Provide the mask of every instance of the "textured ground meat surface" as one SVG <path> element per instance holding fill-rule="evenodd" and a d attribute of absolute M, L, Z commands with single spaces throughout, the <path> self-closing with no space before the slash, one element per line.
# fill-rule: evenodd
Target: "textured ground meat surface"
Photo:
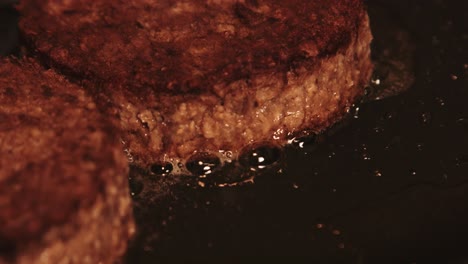
<path fill-rule="evenodd" d="M 89 1 L 54 1 L 24 0 L 19 8 L 23 15 L 20 25 L 28 45 L 41 60 L 74 78 L 89 89 L 109 116 L 116 116 L 124 133 L 122 137 L 129 154 L 134 161 L 144 166 L 163 161 L 180 162 L 198 152 L 217 153 L 222 149 L 235 158 L 243 147 L 255 142 L 275 142 L 279 145 L 285 144 L 286 140 L 305 131 L 317 133 L 339 120 L 362 94 L 371 74 L 370 49 L 371 36 L 366 10 L 361 0 L 328 0 L 304 1 L 256 0 L 114 1 L 107 0 Z"/>
<path fill-rule="evenodd" d="M 34 62 L 27 60 L 21 62 L 2 59 L 0 63 L 0 263 L 111 263 L 124 252 L 127 242 L 133 231 L 133 225 L 127 179 L 128 166 L 113 125 L 102 116 L 93 102 L 80 87 L 71 84 L 51 70 L 46 70 Z"/>

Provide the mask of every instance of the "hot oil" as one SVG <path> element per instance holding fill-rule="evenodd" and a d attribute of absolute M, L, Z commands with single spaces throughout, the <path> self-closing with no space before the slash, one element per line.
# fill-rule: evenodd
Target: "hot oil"
<path fill-rule="evenodd" d="M 347 111 L 349 116 L 320 135 L 308 134 L 299 138 L 289 138 L 288 147 L 302 149 L 306 146 L 313 147 L 322 141 L 326 143 L 325 138 L 338 131 L 354 119 L 359 118 L 359 112 L 363 104 L 373 101 L 395 96 L 408 90 L 414 82 L 414 44 L 411 39 L 410 33 L 394 23 L 386 23 L 390 20 L 388 12 L 380 7 L 373 7 L 371 16 L 381 17 L 371 24 L 374 37 L 372 45 L 372 58 L 375 68 L 372 79 L 367 88 L 365 96 L 359 104 L 354 105 Z M 261 142 L 246 146 L 238 153 L 228 150 L 221 150 L 217 153 L 210 153 L 202 152 L 196 153 L 184 161 L 180 160 L 170 160 L 160 163 L 152 164 L 146 173 L 156 177 L 181 177 L 184 181 L 192 179 L 192 185 L 200 187 L 231 187 L 253 182 L 257 176 L 274 172 L 284 157 L 284 151 L 273 140 L 269 142 Z M 132 162 L 131 156 L 128 161 Z"/>
<path fill-rule="evenodd" d="M 220 256 L 233 255 L 281 255 L 304 256 L 319 263 L 412 263 L 444 256 L 439 263 L 451 263 L 450 259 L 466 252 L 468 210 L 465 205 L 468 191 L 467 180 L 468 170 L 466 137 L 468 112 L 465 101 L 468 96 L 467 55 L 463 48 L 468 46 L 466 34 L 461 30 L 464 19 L 451 17 L 460 8 L 440 1 L 428 1 L 422 4 L 400 1 L 384 2 L 369 2 L 371 19 L 376 40 L 373 55 L 376 62 L 376 71 L 366 100 L 350 110 L 349 118 L 325 134 L 292 139 L 288 148 L 266 150 L 279 160 L 260 168 L 268 159 L 247 148 L 245 159 L 238 159 L 235 153 L 221 159 L 221 164 L 245 177 L 228 178 L 230 174 L 223 174 L 223 167 L 211 168 L 217 164 L 216 160 L 205 159 L 192 176 L 173 177 L 144 170 L 132 175 L 144 182 L 144 188 L 135 196 L 137 220 L 140 224 L 140 234 L 128 256 L 128 263 L 156 261 L 158 256 L 175 254 Z M 378 42 L 383 34 L 385 41 Z"/>

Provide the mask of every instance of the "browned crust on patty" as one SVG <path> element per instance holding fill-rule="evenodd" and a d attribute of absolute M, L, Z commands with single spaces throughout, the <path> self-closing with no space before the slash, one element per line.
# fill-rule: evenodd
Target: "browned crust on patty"
<path fill-rule="evenodd" d="M 223 0 L 145 1 L 140 2 L 103 0 L 97 1 L 52 1 L 24 0 L 19 8 L 23 15 L 20 23 L 26 37 L 40 53 L 50 56 L 51 62 L 81 76 L 89 76 L 95 79 L 122 84 L 128 92 L 133 93 L 138 97 L 145 98 L 150 90 L 161 92 L 210 92 L 215 84 L 227 83 L 273 72 L 279 75 L 284 75 L 300 66 L 312 71 L 316 66 L 316 61 L 333 54 L 349 44 L 365 13 L 362 2 L 358 0 L 285 1 L 279 0 L 247 0 L 243 1 Z"/>
<path fill-rule="evenodd" d="M 128 166 L 113 126 L 97 110 L 95 105 L 80 87 L 72 84 L 51 70 L 45 70 L 35 62 L 0 60 L 0 236 L 3 246 L 16 250 L 16 258 L 23 259 L 17 263 L 57 263 L 64 260 L 67 254 L 70 259 L 77 256 L 69 253 L 65 254 L 66 250 L 82 254 L 93 254 L 88 241 L 72 241 L 82 229 L 90 228 L 100 220 L 91 214 L 97 210 L 102 211 L 102 222 L 115 218 L 115 223 L 102 229 L 105 236 L 118 235 L 120 240 L 102 244 L 114 245 L 115 253 L 106 253 L 107 257 L 102 260 L 107 262 L 122 253 L 121 244 L 125 245 L 131 233 L 133 226 L 127 180 Z M 34 256 L 44 251 L 48 252 L 47 258 L 41 262 Z M 67 248 L 48 250 L 58 245 L 70 246 Z M 97 231 L 94 236 L 99 243 L 100 235 Z M 94 261 L 101 261 L 96 255 L 92 255 Z"/>

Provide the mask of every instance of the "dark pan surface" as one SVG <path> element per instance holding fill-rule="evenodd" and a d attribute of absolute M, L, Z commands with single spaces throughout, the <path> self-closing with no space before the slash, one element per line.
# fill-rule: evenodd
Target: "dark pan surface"
<path fill-rule="evenodd" d="M 393 97 L 366 103 L 360 106 L 358 114 L 334 133 L 319 141 L 308 144 L 303 148 L 288 148 L 284 154 L 284 162 L 278 167 L 257 177 L 254 184 L 224 188 L 185 186 L 186 180 L 157 178 L 134 169 L 131 184 L 135 193 L 137 221 L 140 225 L 140 232 L 126 258 L 126 263 L 161 263 L 180 258 L 219 257 L 223 262 L 230 260 L 224 256 L 301 256 L 316 263 L 467 263 L 468 257 L 468 139 L 468 2 L 452 0 L 406 1 L 374 0 L 369 2 L 373 24 L 394 24 L 408 32 L 414 45 L 414 71 L 415 81 L 409 91 Z M 16 39 L 15 18 L 10 9 L 0 12 L 0 50 L 4 55 L 17 49 L 9 39 Z M 376 35 L 385 35 L 385 30 L 375 27 Z"/>

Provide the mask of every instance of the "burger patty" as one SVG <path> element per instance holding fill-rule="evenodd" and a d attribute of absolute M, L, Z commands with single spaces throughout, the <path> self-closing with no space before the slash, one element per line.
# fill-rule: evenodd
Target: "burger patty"
<path fill-rule="evenodd" d="M 62 77 L 52 71 L 41 68 L 37 63 L 27 60 L 22 62 L 6 60 L 0 60 L 0 263 L 111 263 L 125 252 L 127 241 L 133 232 L 133 223 L 127 178 L 128 172 L 128 165 L 115 132 L 114 126 L 101 115 L 92 101 L 81 88 L 68 82 Z"/>
<path fill-rule="evenodd" d="M 102 110 L 118 119 L 123 132 L 122 139 L 132 160 L 143 166 L 167 161 L 181 164 L 202 154 L 219 157 L 220 153 L 229 153 L 229 157 L 235 159 L 243 148 L 249 144 L 267 142 L 283 146 L 290 138 L 303 133 L 319 133 L 342 118 L 362 94 L 371 74 L 370 43 L 372 38 L 365 6 L 361 0 L 316 0 L 312 1 L 252 0 L 115 1 L 109 0 L 84 1 L 24 0 L 18 9 L 23 13 L 20 26 L 29 46 L 42 61 L 77 80 L 91 92 Z M 183 165 L 178 167 L 180 173 L 188 172 Z"/>

